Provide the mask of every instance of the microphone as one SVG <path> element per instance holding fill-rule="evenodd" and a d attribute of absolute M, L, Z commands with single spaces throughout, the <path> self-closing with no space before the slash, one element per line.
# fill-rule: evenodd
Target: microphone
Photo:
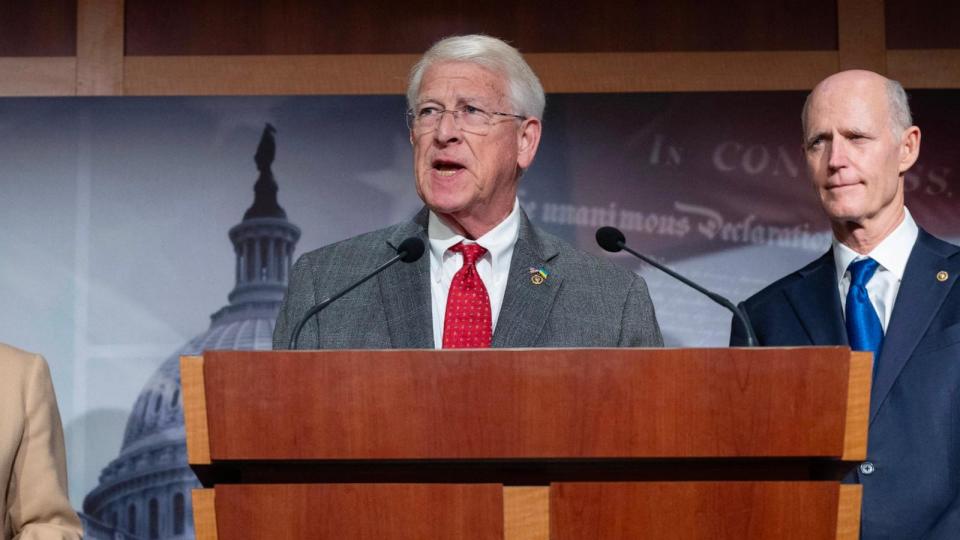
<path fill-rule="evenodd" d="M 424 242 L 416 237 L 408 237 L 396 249 L 396 255 L 359 280 L 337 293 L 323 300 L 309 309 L 294 328 L 287 348 L 294 350 L 297 348 L 298 338 L 307 321 L 312 317 L 324 309 L 333 302 L 388 268 L 397 262 L 411 263 L 420 259 L 425 250 Z"/>
<path fill-rule="evenodd" d="M 613 227 L 605 226 L 596 231 L 596 240 L 600 247 L 609 252 L 617 252 L 624 250 L 710 298 L 710 299 L 731 311 L 740 322 L 745 331 L 747 338 L 747 346 L 752 347 L 757 346 L 757 340 L 754 330 L 743 312 L 728 299 L 699 285 L 651 259 L 633 250 L 626 245 L 625 238 L 621 231 Z"/>

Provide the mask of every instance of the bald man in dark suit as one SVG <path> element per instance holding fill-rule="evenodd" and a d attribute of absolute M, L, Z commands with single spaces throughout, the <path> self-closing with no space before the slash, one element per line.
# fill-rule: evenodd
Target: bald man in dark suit
<path fill-rule="evenodd" d="M 822 81 L 811 93 L 803 110 L 804 151 L 807 167 L 834 234 L 833 247 L 818 260 L 767 287 L 742 304 L 763 346 L 812 345 L 846 345 L 874 353 L 874 378 L 871 399 L 867 458 L 848 480 L 863 484 L 862 539 L 960 539 L 960 285 L 960 248 L 931 236 L 918 226 L 904 204 L 904 176 L 919 156 L 920 131 L 912 122 L 905 93 L 899 84 L 873 72 L 856 70 L 838 73 Z M 730 344 L 745 345 L 744 333 L 734 324 Z"/>

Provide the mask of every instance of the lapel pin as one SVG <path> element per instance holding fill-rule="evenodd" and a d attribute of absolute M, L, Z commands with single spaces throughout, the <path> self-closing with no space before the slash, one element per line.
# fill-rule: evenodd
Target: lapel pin
<path fill-rule="evenodd" d="M 940 270 L 936 275 L 937 280 L 941 282 L 946 282 L 949 277 L 949 275 L 947 271 Z"/>
<path fill-rule="evenodd" d="M 540 285 L 544 283 L 549 274 L 543 267 L 537 268 L 530 267 L 529 272 L 531 276 L 531 282 L 535 285 Z"/>

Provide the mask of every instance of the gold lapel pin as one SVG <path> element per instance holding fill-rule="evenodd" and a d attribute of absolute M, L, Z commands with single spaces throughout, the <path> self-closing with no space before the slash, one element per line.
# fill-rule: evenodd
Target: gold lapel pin
<path fill-rule="evenodd" d="M 535 285 L 540 285 L 544 283 L 549 274 L 543 267 L 539 268 L 530 267 L 529 272 L 531 276 L 531 282 Z"/>
<path fill-rule="evenodd" d="M 940 270 L 936 275 L 937 280 L 941 282 L 946 282 L 949 277 L 949 275 L 947 271 Z"/>

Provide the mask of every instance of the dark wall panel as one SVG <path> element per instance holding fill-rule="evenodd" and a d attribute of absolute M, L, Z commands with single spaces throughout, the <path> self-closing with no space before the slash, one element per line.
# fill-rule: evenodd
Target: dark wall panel
<path fill-rule="evenodd" d="M 888 49 L 960 49 L 960 3 L 955 0 L 886 0 L 885 5 L 886 35 L 886 44 Z"/>
<path fill-rule="evenodd" d="M 77 0 L 45 0 L 41 1 L 23 0 L 0 0 L 0 57 L 49 56 L 74 56 L 76 48 Z"/>
<path fill-rule="evenodd" d="M 439 5 L 431 1 L 415 0 L 401 4 L 384 0 L 335 0 L 321 3 L 305 0 L 274 2 L 211 0 L 200 2 L 185 0 L 126 0 L 126 55 L 294 54 L 393 53 L 421 53 L 432 41 L 449 34 L 483 32 L 507 39 L 526 52 L 769 50 L 833 50 L 837 48 L 836 0 L 764 2 L 733 0 L 722 3 L 681 0 L 670 2 L 631 2 L 618 0 L 605 2 L 532 0 L 527 2 L 496 0 L 484 2 L 457 0 Z"/>

